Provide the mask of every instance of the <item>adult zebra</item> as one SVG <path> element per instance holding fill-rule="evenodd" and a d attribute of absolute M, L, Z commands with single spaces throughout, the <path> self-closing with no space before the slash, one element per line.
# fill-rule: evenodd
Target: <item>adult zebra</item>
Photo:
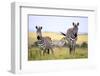
<path fill-rule="evenodd" d="M 42 37 L 42 33 L 41 29 L 42 31 L 42 26 L 36 26 L 37 32 L 36 30 L 37 35 L 38 45 L 43 51 L 43 55 L 47 53 L 49 54 L 51 49 L 52 54 L 54 54 L 52 47 L 52 42 L 51 38 L 47 36 L 48 37 Z"/>
<path fill-rule="evenodd" d="M 75 53 L 75 48 L 78 34 L 78 30 L 79 22 L 75 23 L 74 22 L 72 23 L 73 27 L 68 29 L 66 34 L 65 34 L 61 32 L 62 35 L 64 35 L 66 40 L 68 41 L 70 54 Z"/>

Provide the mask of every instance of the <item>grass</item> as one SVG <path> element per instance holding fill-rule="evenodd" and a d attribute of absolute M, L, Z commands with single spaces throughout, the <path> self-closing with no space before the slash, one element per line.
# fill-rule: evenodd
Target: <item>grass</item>
<path fill-rule="evenodd" d="M 40 54 L 40 51 L 43 51 L 41 50 L 37 47 L 34 47 L 30 49 L 29 48 L 28 55 L 29 60 L 48 60 L 61 59 L 69 59 L 82 58 L 87 58 L 88 57 L 88 53 L 87 48 L 77 48 L 75 54 L 74 55 L 70 55 L 69 52 L 68 48 L 63 47 L 61 48 L 56 48 L 52 49 L 54 50 L 54 56 L 50 51 L 50 54 L 44 54 L 46 55 Z"/>
<path fill-rule="evenodd" d="M 54 55 L 52 54 L 47 55 L 49 54 L 44 55 L 46 56 L 40 55 L 40 51 L 41 52 L 43 51 L 37 47 L 31 47 L 33 48 L 29 48 L 28 53 L 28 60 L 47 60 L 62 59 L 70 59 L 83 58 L 87 58 L 88 56 L 88 48 L 76 48 L 75 54 L 74 55 L 70 55 L 69 53 L 69 49 L 66 47 L 56 48 L 58 47 L 52 49 L 54 50 Z M 51 32 L 45 32 L 44 34 L 43 32 L 43 37 L 48 36 L 52 38 L 52 40 L 61 40 L 59 39 L 63 38 L 63 36 L 57 33 Z M 36 33 L 33 32 L 29 32 L 29 46 L 31 46 L 36 40 Z M 79 35 L 78 37 L 77 44 L 81 44 L 83 42 L 88 42 L 88 36 L 86 35 Z"/>

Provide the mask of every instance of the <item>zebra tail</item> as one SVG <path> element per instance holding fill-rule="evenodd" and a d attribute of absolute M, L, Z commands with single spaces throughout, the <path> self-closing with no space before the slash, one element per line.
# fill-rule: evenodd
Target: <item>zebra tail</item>
<path fill-rule="evenodd" d="M 63 35 L 65 36 L 67 35 L 62 32 L 59 32 Z"/>

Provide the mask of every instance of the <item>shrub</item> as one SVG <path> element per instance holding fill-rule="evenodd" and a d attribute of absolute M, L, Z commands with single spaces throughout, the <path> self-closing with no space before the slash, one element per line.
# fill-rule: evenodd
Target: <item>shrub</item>
<path fill-rule="evenodd" d="M 76 47 L 79 48 L 81 46 L 78 44 L 76 44 Z"/>
<path fill-rule="evenodd" d="M 84 41 L 81 45 L 82 48 L 87 48 L 88 46 L 89 45 L 85 42 Z"/>

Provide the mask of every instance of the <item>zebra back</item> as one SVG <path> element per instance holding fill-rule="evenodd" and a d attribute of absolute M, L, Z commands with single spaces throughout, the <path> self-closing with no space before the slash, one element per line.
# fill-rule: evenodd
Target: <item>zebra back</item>
<path fill-rule="evenodd" d="M 38 47 L 44 50 L 44 49 L 48 49 L 52 48 L 52 42 L 51 38 L 47 37 L 44 37 L 40 40 L 38 40 Z"/>

